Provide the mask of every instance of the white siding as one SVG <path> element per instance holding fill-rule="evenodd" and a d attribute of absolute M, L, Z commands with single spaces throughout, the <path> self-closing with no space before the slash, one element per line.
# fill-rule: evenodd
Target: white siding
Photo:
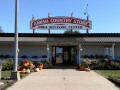
<path fill-rule="evenodd" d="M 28 46 L 26 45 L 24 46 L 19 46 L 19 57 L 24 56 L 22 55 L 26 55 L 28 58 L 32 58 L 30 57 L 35 56 L 42 57 L 42 55 L 48 55 L 47 52 L 46 46 L 47 47 L 46 45 L 42 46 L 33 45 L 29 46 L 28 44 Z M 8 46 L 0 46 L 0 55 L 10 55 L 10 57 L 13 57 L 14 55 L 14 46 L 10 45 L 12 46 L 6 45 Z"/>
<path fill-rule="evenodd" d="M 0 44 L 0 55 L 7 55 L 14 56 L 14 46 L 10 45 L 6 45 L 2 46 Z"/>
<path fill-rule="evenodd" d="M 19 47 L 19 57 L 24 56 L 22 55 L 26 55 L 29 59 L 30 58 L 33 56 L 37 56 L 41 58 L 43 56 L 41 55 L 46 55 L 47 57 L 48 53 L 46 47 L 47 49 L 47 45 L 22 45 L 20 46 Z M 90 45 L 85 45 L 87 46 L 82 46 L 83 51 L 82 49 L 81 53 L 81 57 L 83 57 L 85 55 L 93 55 L 97 54 L 104 55 L 105 53 L 105 46 L 99 46 L 95 45 L 97 46 L 93 45 L 94 46 Z M 10 55 L 10 57 L 13 57 L 14 55 L 14 45 L 3 45 L 5 46 L 1 45 L 0 46 L 0 55 Z M 115 58 L 116 60 L 119 56 L 120 58 L 120 46 L 115 46 Z M 50 54 L 50 60 L 52 58 L 51 54 L 52 56 L 51 49 L 52 48 L 50 45 L 50 51 L 49 56 Z M 78 52 L 77 55 L 77 62 L 79 60 L 78 57 Z M 77 45 L 77 49 L 78 51 L 78 47 Z"/>
<path fill-rule="evenodd" d="M 105 51 L 104 49 L 106 48 L 103 46 L 96 46 L 92 45 L 94 46 L 82 46 L 83 51 L 82 49 L 81 54 L 81 56 L 88 55 L 94 55 L 99 54 L 100 55 L 104 55 Z"/>
<path fill-rule="evenodd" d="M 37 46 L 33 45 L 31 46 L 19 46 L 19 55 L 20 57 L 24 55 L 25 55 L 30 58 L 33 56 L 43 57 L 42 56 L 42 55 L 46 55 L 47 57 L 47 51 L 46 47 L 48 46 Z"/>
<path fill-rule="evenodd" d="M 103 46 L 96 46 L 92 45 L 94 46 L 89 45 L 91 46 L 85 45 L 87 46 L 81 46 L 82 50 L 80 53 L 82 59 L 84 56 L 85 55 L 94 55 L 99 54 L 100 55 L 104 55 L 105 51 L 104 52 L 105 47 Z M 77 53 L 77 62 L 78 64 L 79 57 L 79 53 Z M 77 49 L 78 51 L 78 47 L 77 45 Z M 82 60 L 81 58 L 81 60 L 80 63 Z"/>

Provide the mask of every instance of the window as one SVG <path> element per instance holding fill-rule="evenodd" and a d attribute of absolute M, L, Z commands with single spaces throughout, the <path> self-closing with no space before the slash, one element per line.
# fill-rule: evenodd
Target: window
<path fill-rule="evenodd" d="M 105 55 L 107 55 L 111 57 L 112 57 L 112 47 L 105 47 Z"/>

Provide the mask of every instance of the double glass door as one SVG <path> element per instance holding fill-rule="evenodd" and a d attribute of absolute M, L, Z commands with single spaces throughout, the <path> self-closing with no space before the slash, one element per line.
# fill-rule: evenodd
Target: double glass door
<path fill-rule="evenodd" d="M 75 47 L 71 47 L 65 46 L 66 47 L 60 46 L 62 47 L 54 46 L 56 47 L 52 47 L 52 58 L 53 64 L 63 64 L 61 63 L 66 64 L 73 64 L 75 62 L 76 58 L 75 59 L 76 53 L 76 48 Z"/>

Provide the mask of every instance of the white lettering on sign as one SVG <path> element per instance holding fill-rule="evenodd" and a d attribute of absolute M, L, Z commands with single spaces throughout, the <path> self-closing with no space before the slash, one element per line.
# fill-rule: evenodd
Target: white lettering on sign
<path fill-rule="evenodd" d="M 32 20 L 30 23 L 31 27 L 30 25 L 31 29 L 91 29 L 92 24 L 91 21 L 78 18 L 66 17 L 49 17 L 51 18 L 47 18 L 36 20 Z"/>
<path fill-rule="evenodd" d="M 54 19 L 50 19 L 50 23 L 71 23 L 71 20 L 73 19 L 64 19 L 66 18 L 60 19 L 62 18 L 58 19 L 56 18 Z"/>

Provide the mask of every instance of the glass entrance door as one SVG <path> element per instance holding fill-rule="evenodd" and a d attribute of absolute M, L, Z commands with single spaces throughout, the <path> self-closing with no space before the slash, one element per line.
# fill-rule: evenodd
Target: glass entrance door
<path fill-rule="evenodd" d="M 76 62 L 76 47 L 74 46 L 53 46 L 52 49 L 52 63 L 55 64 L 63 64 L 61 63 L 66 64 L 75 64 Z"/>
<path fill-rule="evenodd" d="M 63 63 L 63 48 L 61 47 L 56 47 L 56 64 L 61 63 Z"/>
<path fill-rule="evenodd" d="M 70 60 L 69 57 L 69 51 L 70 47 L 63 47 L 63 58 L 64 62 L 63 60 L 64 64 L 68 64 Z"/>
<path fill-rule="evenodd" d="M 71 47 L 70 51 L 71 53 L 70 52 L 71 60 L 71 64 L 76 64 L 77 63 L 76 58 L 76 47 Z"/>

